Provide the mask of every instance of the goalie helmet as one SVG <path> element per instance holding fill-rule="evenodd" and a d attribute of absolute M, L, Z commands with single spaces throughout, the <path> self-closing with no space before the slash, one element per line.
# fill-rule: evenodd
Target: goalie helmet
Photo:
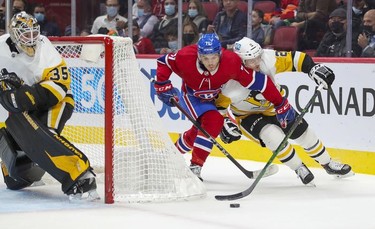
<path fill-rule="evenodd" d="M 24 11 L 15 14 L 10 21 L 9 30 L 10 37 L 19 49 L 25 52 L 29 56 L 35 56 L 36 47 L 39 41 L 40 31 L 40 27 L 35 18 Z"/>
<path fill-rule="evenodd" d="M 210 33 L 206 34 L 203 34 L 200 38 L 198 42 L 198 54 L 202 55 L 213 54 L 220 54 L 221 52 L 221 44 L 218 37 L 216 33 Z"/>
<path fill-rule="evenodd" d="M 238 54 L 242 60 L 245 60 L 254 59 L 260 56 L 263 52 L 263 50 L 259 44 L 250 38 L 245 37 L 240 40 L 234 43 L 234 52 Z"/>

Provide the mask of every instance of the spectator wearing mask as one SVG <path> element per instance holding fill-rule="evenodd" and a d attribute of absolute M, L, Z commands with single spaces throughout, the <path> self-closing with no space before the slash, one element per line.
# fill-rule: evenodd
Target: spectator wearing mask
<path fill-rule="evenodd" d="M 161 49 L 163 48 L 167 48 L 168 46 L 168 42 L 166 32 L 169 31 L 173 30 L 177 31 L 178 27 L 178 15 L 177 0 L 165 0 L 164 3 L 165 16 L 155 25 L 152 33 L 149 38 L 151 39 L 154 45 L 156 53 L 160 53 Z"/>
<path fill-rule="evenodd" d="M 183 42 L 183 47 L 188 45 L 195 44 L 198 42 L 199 38 L 199 33 L 197 25 L 193 22 L 192 21 L 188 21 L 183 24 L 183 36 L 182 34 Z"/>
<path fill-rule="evenodd" d="M 126 18 L 121 16 L 118 14 L 120 6 L 118 0 L 106 0 L 106 10 L 107 14 L 105 15 L 99 16 L 94 20 L 93 25 L 91 31 L 92 34 L 98 34 L 100 29 L 102 34 L 104 30 L 105 29 L 109 31 L 112 30 L 116 30 L 116 25 L 117 21 L 121 20 L 125 22 L 127 22 Z"/>
<path fill-rule="evenodd" d="M 200 0 L 190 0 L 189 2 L 187 15 L 186 16 L 184 20 L 184 23 L 188 23 L 186 22 L 191 21 L 195 23 L 198 28 L 198 30 L 200 34 L 205 33 L 208 25 L 208 19 L 205 12 L 202 4 Z"/>
<path fill-rule="evenodd" d="M 365 13 L 363 20 L 363 33 L 358 36 L 358 43 L 363 49 L 361 55 L 361 57 L 375 57 L 375 9 L 371 9 Z"/>
<path fill-rule="evenodd" d="M 40 26 L 40 33 L 45 36 L 60 36 L 60 32 L 59 28 L 57 24 L 53 22 L 49 22 L 47 19 L 46 14 L 46 10 L 44 6 L 45 5 L 39 4 L 34 7 L 33 14 L 37 21 Z"/>
<path fill-rule="evenodd" d="M 317 49 L 316 56 L 325 57 L 344 57 L 347 55 L 346 44 L 346 33 L 347 29 L 346 10 L 342 8 L 337 8 L 330 14 L 328 23 L 329 29 L 325 34 Z M 351 53 L 352 57 L 360 57 L 362 49 L 357 42 L 357 37 L 353 37 L 352 42 L 352 48 Z"/>
<path fill-rule="evenodd" d="M 175 52 L 178 50 L 178 39 L 177 30 L 172 28 L 168 28 L 165 34 L 167 42 L 167 47 L 164 47 L 160 49 L 160 54 L 166 54 L 170 53 Z"/>
<path fill-rule="evenodd" d="M 152 14 L 152 0 L 137 0 L 137 18 L 136 20 L 139 26 L 142 38 L 143 37 L 149 37 L 149 36 L 152 32 L 155 25 L 159 20 L 156 16 Z"/>

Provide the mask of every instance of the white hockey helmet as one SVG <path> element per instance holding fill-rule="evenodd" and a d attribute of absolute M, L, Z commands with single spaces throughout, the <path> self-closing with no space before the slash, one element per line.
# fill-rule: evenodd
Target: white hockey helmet
<path fill-rule="evenodd" d="M 243 37 L 242 39 L 234 43 L 234 52 L 238 54 L 243 61 L 251 59 L 254 59 L 260 56 L 263 52 L 263 50 L 259 44 L 253 40 L 247 37 Z"/>
<path fill-rule="evenodd" d="M 17 47 L 23 51 L 29 56 L 34 56 L 35 54 L 36 47 L 39 42 L 40 31 L 40 27 L 36 19 L 32 15 L 28 14 L 24 11 L 16 14 L 12 17 L 9 26 L 9 32 L 11 40 L 15 43 Z"/>

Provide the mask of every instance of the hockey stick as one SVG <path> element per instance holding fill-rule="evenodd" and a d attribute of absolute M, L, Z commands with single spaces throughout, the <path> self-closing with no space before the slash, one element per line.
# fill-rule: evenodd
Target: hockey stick
<path fill-rule="evenodd" d="M 172 104 L 176 106 L 178 110 L 179 110 L 192 122 L 194 126 L 198 129 L 216 146 L 230 161 L 236 165 L 236 167 L 240 169 L 248 178 L 253 179 L 257 178 L 260 174 L 263 171 L 263 172 L 262 176 L 266 177 L 275 174 L 278 170 L 279 169 L 275 166 L 277 165 L 271 167 L 267 170 L 264 170 L 266 171 L 260 170 L 250 171 L 244 168 L 234 157 L 230 155 L 228 151 L 223 148 L 204 128 L 200 125 L 200 123 L 195 120 L 176 100 L 172 98 L 171 100 Z M 155 79 L 153 79 L 149 73 L 143 68 L 141 68 L 141 72 L 153 83 L 154 83 Z"/>
<path fill-rule="evenodd" d="M 306 106 L 302 109 L 301 113 L 297 116 L 293 124 L 290 129 L 287 133 L 282 141 L 269 159 L 264 167 L 249 188 L 241 192 L 235 194 L 229 195 L 216 195 L 215 198 L 220 201 L 225 200 L 235 200 L 243 198 L 249 195 L 254 189 L 259 182 L 262 177 L 267 169 L 271 164 L 280 151 L 285 147 L 288 141 L 288 140 L 296 128 L 302 120 L 304 115 L 305 115 L 309 108 L 315 100 L 320 91 L 323 87 L 323 83 L 319 85 L 314 94 L 308 102 Z"/>

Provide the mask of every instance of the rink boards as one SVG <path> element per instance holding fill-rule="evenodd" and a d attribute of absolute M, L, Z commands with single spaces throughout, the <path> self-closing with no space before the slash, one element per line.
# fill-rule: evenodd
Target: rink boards
<path fill-rule="evenodd" d="M 375 61 L 367 59 L 360 61 L 356 59 L 320 59 L 315 61 L 326 63 L 336 73 L 336 79 L 330 92 L 323 91 L 305 117 L 309 124 L 328 149 L 332 157 L 352 165 L 354 172 L 375 174 L 375 121 L 374 117 L 375 111 Z M 290 103 L 299 111 L 303 108 L 314 92 L 316 85 L 306 74 L 296 73 L 284 73 L 277 76 L 276 80 L 287 90 Z M 103 106 L 101 99 L 103 79 L 103 71 L 92 71 L 98 84 L 91 84 L 92 90 L 85 90 L 85 93 L 74 91 L 75 95 L 80 94 L 86 94 L 91 101 L 85 104 L 86 110 L 71 118 L 70 123 L 75 123 L 75 120 L 88 119 L 88 128 L 103 129 L 101 114 L 95 114 L 90 106 L 100 113 L 104 110 L 99 108 Z M 177 139 L 178 134 L 189 128 L 191 124 L 177 109 L 168 107 L 158 100 L 151 84 L 145 76 L 143 78 L 145 86 L 149 88 L 150 95 L 160 116 L 168 129 L 173 140 Z M 271 154 L 268 150 L 244 138 L 240 141 L 227 145 L 222 144 L 235 158 L 259 161 L 267 161 Z M 144 68 L 154 77 L 156 70 L 156 62 L 155 57 L 138 58 L 139 66 Z M 305 155 L 301 148 L 296 147 L 297 151 L 309 166 L 319 166 L 315 162 Z M 176 75 L 172 75 L 171 80 L 178 89 L 181 84 L 180 80 Z M 79 80 L 72 83 L 81 85 L 71 85 L 75 88 L 85 88 L 85 80 Z M 7 116 L 7 111 L 0 109 L 0 119 L 2 123 Z M 219 150 L 214 149 L 212 155 L 224 156 Z M 101 144 L 103 142 L 95 142 L 89 137 L 85 143 Z M 76 102 L 85 101 L 89 101 L 76 96 Z M 89 91 L 98 93 L 94 96 L 87 95 Z"/>

